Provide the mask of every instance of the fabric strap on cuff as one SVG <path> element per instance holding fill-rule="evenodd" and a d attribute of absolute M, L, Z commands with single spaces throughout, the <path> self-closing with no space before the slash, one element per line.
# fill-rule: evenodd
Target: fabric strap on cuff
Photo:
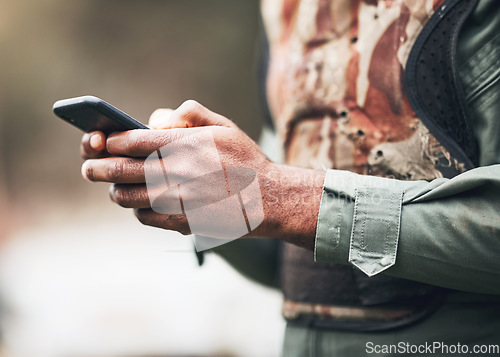
<path fill-rule="evenodd" d="M 396 260 L 396 255 L 399 236 L 402 203 L 404 191 L 390 188 L 360 186 L 356 188 L 354 214 L 350 240 L 349 261 L 355 266 L 369 276 L 373 276 L 394 265 Z"/>
<path fill-rule="evenodd" d="M 342 170 L 328 170 L 326 175 L 317 225 L 315 251 L 315 262 L 333 262 L 342 263 L 348 261 L 365 273 L 369 276 L 375 275 L 395 264 L 399 237 L 404 189 L 408 183 L 388 178 L 360 175 Z"/>

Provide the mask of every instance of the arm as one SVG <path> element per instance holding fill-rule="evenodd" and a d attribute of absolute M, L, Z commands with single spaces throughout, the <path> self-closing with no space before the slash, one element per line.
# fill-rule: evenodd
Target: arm
<path fill-rule="evenodd" d="M 89 180 L 115 183 L 111 192 L 111 198 L 123 207 L 135 208 L 136 215 L 143 224 L 190 233 L 188 222 L 184 215 L 167 215 L 152 211 L 144 181 L 144 158 L 155 150 L 182 137 L 194 128 L 214 130 L 216 143 L 224 166 L 244 166 L 256 171 L 260 184 L 265 216 L 261 225 L 250 233 L 252 237 L 270 237 L 284 240 L 312 250 L 316 246 L 316 260 L 346 263 L 350 260 L 372 276 L 386 269 L 388 274 L 463 290 L 492 293 L 500 293 L 500 273 L 498 241 L 500 224 L 497 213 L 500 208 L 500 166 L 471 170 L 451 180 L 439 179 L 429 183 L 424 181 L 410 182 L 363 176 L 341 171 L 322 172 L 276 164 L 267 159 L 255 143 L 230 121 L 193 102 L 189 102 L 175 111 L 170 119 L 172 129 L 166 130 L 135 131 L 111 135 L 106 142 L 107 151 L 115 157 L 87 161 L 82 168 L 83 174 Z M 193 152 L 196 164 L 183 172 L 189 176 L 194 174 L 204 160 L 203 149 Z M 205 189 L 185 199 L 210 199 L 211 189 Z M 187 164 L 179 159 L 179 165 Z"/>
<path fill-rule="evenodd" d="M 82 175 L 89 180 L 115 183 L 111 191 L 111 198 L 122 207 L 134 208 L 137 216 L 142 223 L 187 234 L 192 233 L 186 215 L 182 212 L 165 214 L 153 209 L 146 184 L 146 171 L 161 173 L 166 169 L 176 182 L 191 182 L 218 168 L 243 167 L 255 173 L 260 188 L 255 197 L 246 197 L 250 202 L 262 200 L 263 220 L 248 236 L 265 238 L 269 237 L 282 239 L 312 249 L 314 245 L 314 235 L 325 173 L 273 163 L 265 156 L 257 145 L 230 120 L 213 112 L 193 101 L 188 101 L 171 113 L 167 124 L 159 130 L 135 130 L 111 135 L 107 139 L 97 132 L 83 137 L 82 153 L 85 158 L 107 157 L 86 161 L 82 167 Z M 219 202 L 218 181 L 198 182 L 196 185 L 188 185 L 190 189 L 182 191 L 183 208 L 202 202 Z M 195 233 L 216 238 L 224 238 L 213 233 L 224 233 L 220 229 L 233 229 L 223 219 L 227 213 L 222 210 L 216 219 L 206 221 L 207 232 L 199 231 Z M 146 161 L 150 154 L 167 146 L 170 154 L 165 156 L 169 163 Z M 171 208 L 179 201 L 179 193 L 167 190 L 164 203 Z M 197 139 L 208 133 L 213 139 L 217 153 Z M 252 217 L 252 212 L 245 207 L 247 216 Z M 225 191 L 226 182 L 222 180 Z"/>

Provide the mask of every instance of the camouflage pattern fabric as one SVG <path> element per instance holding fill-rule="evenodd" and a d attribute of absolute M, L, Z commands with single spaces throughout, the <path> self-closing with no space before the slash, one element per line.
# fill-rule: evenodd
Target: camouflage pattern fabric
<path fill-rule="evenodd" d="M 358 173 L 414 180 L 423 179 L 429 180 L 441 177 L 440 167 L 454 166 L 459 172 L 464 171 L 462 165 L 451 158 L 449 153 L 432 135 L 416 116 L 409 103 L 403 85 L 405 64 L 413 44 L 426 22 L 441 4 L 442 0 L 262 0 L 262 10 L 270 45 L 271 60 L 267 85 L 269 105 L 284 149 L 287 164 L 316 169 L 332 168 L 352 171 Z"/>
<path fill-rule="evenodd" d="M 403 84 L 405 66 L 414 42 L 429 19 L 445 0 L 261 0 L 263 17 L 269 41 L 270 55 L 267 82 L 268 102 L 287 164 L 314 169 L 342 169 L 361 174 L 392 177 L 405 180 L 430 180 L 443 177 L 442 169 L 463 172 L 464 166 L 451 157 L 449 153 L 435 138 L 416 115 L 409 102 Z M 365 278 L 356 276 L 351 267 L 337 264 L 314 263 L 312 253 L 285 243 L 283 252 L 282 285 L 285 296 L 285 316 L 301 316 L 306 311 L 338 311 L 333 306 L 351 301 L 354 307 L 359 307 L 355 291 L 359 291 L 359 284 L 365 284 Z M 433 287 L 382 276 L 370 279 L 370 290 L 373 297 L 392 286 L 395 300 L 407 295 L 433 294 Z M 311 286 L 320 286 L 326 293 L 328 289 L 324 284 L 333 285 L 327 305 L 320 307 L 324 293 L 313 294 Z M 361 310 L 361 316 L 368 316 L 373 312 Z"/>

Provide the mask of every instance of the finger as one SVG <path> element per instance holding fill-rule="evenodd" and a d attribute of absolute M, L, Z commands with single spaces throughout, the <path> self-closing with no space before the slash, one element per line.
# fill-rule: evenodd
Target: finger
<path fill-rule="evenodd" d="M 145 183 L 144 164 L 144 160 L 132 158 L 116 157 L 111 158 L 106 158 L 90 160 L 85 161 L 82 167 L 82 176 L 86 179 L 93 182 L 129 183 Z"/>
<path fill-rule="evenodd" d="M 168 144 L 183 138 L 200 130 L 199 128 L 183 129 L 153 130 L 142 130 L 140 129 L 111 134 L 107 140 L 107 151 L 111 154 L 116 156 L 147 157 L 158 149 Z"/>
<path fill-rule="evenodd" d="M 151 208 L 150 202 L 146 185 L 144 184 L 115 184 L 110 186 L 110 198 L 116 203 L 122 207 L 127 208 Z"/>
<path fill-rule="evenodd" d="M 133 130 L 111 134 L 106 143 L 107 150 L 110 154 L 115 155 L 138 157 L 147 157 L 157 149 L 182 137 L 187 135 L 186 129 L 196 129 L 205 126 L 232 128 L 238 128 L 231 120 L 211 111 L 195 101 L 189 100 L 184 103 L 177 109 L 169 114 L 168 119 L 168 127 L 171 127 L 170 131 L 162 130 Z M 160 115 L 168 116 L 160 112 Z M 161 119 L 165 122 L 167 119 Z"/>
<path fill-rule="evenodd" d="M 151 129 L 155 129 L 159 130 L 164 129 L 168 129 L 175 128 L 173 127 L 169 120 L 171 116 L 171 115 L 174 111 L 173 109 L 159 108 L 154 111 L 151 115 L 148 124 Z"/>
<path fill-rule="evenodd" d="M 155 212 L 151 209 L 135 209 L 134 212 L 139 221 L 143 224 L 151 226 L 165 229 L 169 230 L 173 230 L 185 235 L 191 234 L 187 220 L 186 215 L 168 215 L 162 214 Z"/>
<path fill-rule="evenodd" d="M 95 132 L 87 133 L 83 135 L 80 148 L 80 151 L 82 158 L 86 159 L 106 157 L 108 154 L 106 151 L 106 136 L 101 132 L 97 131 Z"/>

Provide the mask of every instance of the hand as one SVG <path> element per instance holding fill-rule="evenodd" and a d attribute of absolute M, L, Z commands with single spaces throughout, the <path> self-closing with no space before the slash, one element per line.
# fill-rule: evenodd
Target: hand
<path fill-rule="evenodd" d="M 85 158 L 100 157 L 107 154 L 113 156 L 94 160 L 87 160 L 82 167 L 82 175 L 89 180 L 115 183 L 111 189 L 111 199 L 123 207 L 134 208 L 137 217 L 144 224 L 178 231 L 184 234 L 190 233 L 185 211 L 175 212 L 175 206 L 180 196 L 184 207 L 200 207 L 199 202 L 215 202 L 220 196 L 220 177 L 214 181 L 206 172 L 214 172 L 213 168 L 222 167 L 225 171 L 224 189 L 231 185 L 228 168 L 244 168 L 254 172 L 260 187 L 264 219 L 261 225 L 251 232 L 251 236 L 259 236 L 281 238 L 309 248 L 313 247 L 318 210 L 324 176 L 323 172 L 301 169 L 273 163 L 263 154 L 257 144 L 252 140 L 230 120 L 213 112 L 193 101 L 187 101 L 176 110 L 159 110 L 152 115 L 151 126 L 162 130 L 134 130 L 110 135 L 102 146 L 103 133 L 93 133 L 84 139 L 81 152 Z M 168 174 L 169 180 L 176 182 L 192 182 L 180 190 L 166 189 L 161 201 L 169 213 L 159 213 L 157 209 L 153 210 L 146 183 L 146 174 Z M 224 213 L 220 212 L 219 219 L 205 223 L 211 227 L 217 225 L 219 220 L 227 227 L 232 222 L 224 222 Z M 159 150 L 167 161 L 145 159 Z M 212 137 L 216 147 L 217 154 L 204 138 Z M 236 173 L 236 181 L 245 181 L 248 177 L 241 177 Z M 205 179 L 200 185 L 198 180 L 201 176 Z M 168 150 L 167 156 L 163 151 L 166 146 Z"/>

